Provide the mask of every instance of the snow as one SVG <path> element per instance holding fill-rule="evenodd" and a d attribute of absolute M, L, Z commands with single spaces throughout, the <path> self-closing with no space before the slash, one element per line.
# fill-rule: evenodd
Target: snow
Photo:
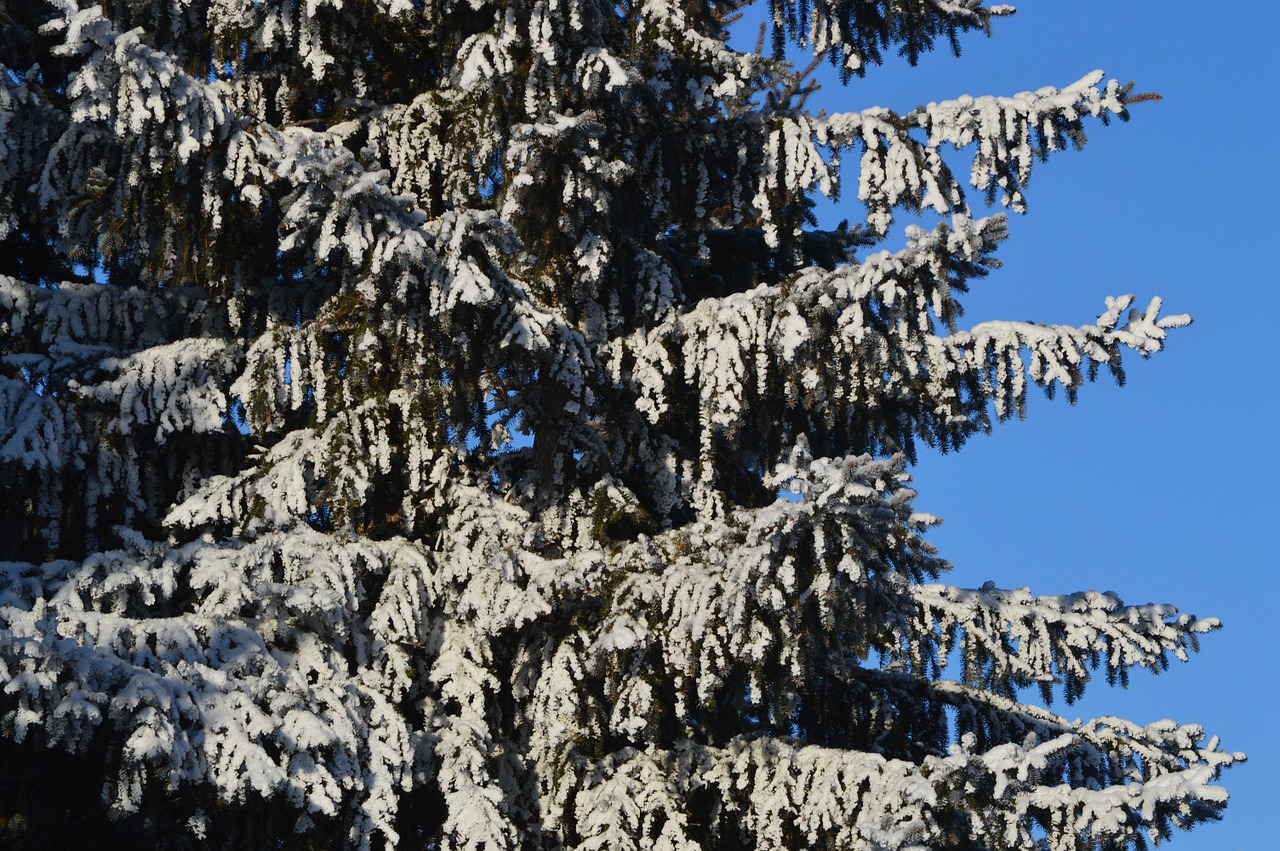
<path fill-rule="evenodd" d="M 365 848 L 437 841 L 463 848 L 703 848 L 707 843 L 919 850 L 953 842 L 1029 847 L 1035 842 L 1125 844 L 1220 811 L 1219 771 L 1242 759 L 1193 724 L 1064 719 L 1011 697 L 1030 684 L 1076 697 L 1100 669 L 1115 679 L 1185 658 L 1219 622 L 1098 592 L 1037 596 L 1026 589 L 954 588 L 925 534 L 939 519 L 915 508 L 908 463 L 919 443 L 950 448 L 1022 411 L 1030 392 L 1076 391 L 1098 368 L 1157 353 L 1188 318 L 1132 296 L 1109 297 L 1095 323 L 960 322 L 965 290 L 995 267 L 1006 219 L 970 211 L 973 191 L 1021 211 L 1034 162 L 1080 141 L 1085 123 L 1125 116 L 1124 89 L 1097 71 L 1066 87 L 931 103 L 902 116 L 884 108 L 811 115 L 790 72 L 769 57 L 736 51 L 716 19 L 661 0 L 637 1 L 618 14 L 573 0 L 432 10 L 406 0 L 237 3 L 159 4 L 162 22 L 59 0 L 43 35 L 62 80 L 12 68 L 0 75 L 0 237 L 28 252 L 7 271 L 92 268 L 95 282 L 0 276 L 0 466 L 15 484 L 0 568 L 0 722 L 14 737 L 77 751 L 100 745 L 119 771 L 101 779 L 114 824 L 173 816 L 201 842 L 262 799 L 282 805 L 305 842 Z M 910 32 L 923 44 L 1012 9 L 941 0 L 913 12 L 887 4 L 886 37 L 829 1 L 777 7 L 790 36 L 856 73 Z M 864 228 L 821 234 L 804 220 L 807 200 L 841 191 L 841 161 L 858 168 L 845 188 L 869 209 Z M 896 220 L 919 212 L 896 251 L 881 244 Z M 947 170 L 948 147 L 972 157 L 968 182 Z"/>

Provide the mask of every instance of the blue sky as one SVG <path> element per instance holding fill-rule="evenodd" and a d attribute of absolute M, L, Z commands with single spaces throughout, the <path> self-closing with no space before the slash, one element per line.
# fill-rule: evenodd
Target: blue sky
<path fill-rule="evenodd" d="M 1225 622 L 1225 629 L 1205 637 L 1200 654 L 1158 676 L 1136 671 L 1127 690 L 1111 689 L 1100 676 L 1079 704 L 1053 707 L 1070 718 L 1118 715 L 1146 723 L 1163 718 L 1200 724 L 1251 760 L 1223 774 L 1232 798 L 1225 821 L 1181 834 L 1165 847 L 1178 851 L 1225 851 L 1276 848 L 1271 814 L 1279 769 L 1280 672 L 1269 654 L 1280 586 L 1274 543 L 1280 475 L 1275 429 L 1280 417 L 1275 339 L 1280 293 L 1275 252 L 1280 183 L 1277 179 L 1280 75 L 1272 41 L 1280 30 L 1280 13 L 1271 2 L 1196 4 L 1149 0 L 1020 3 L 1017 15 L 996 21 L 992 39 L 974 33 L 963 39 L 961 59 L 942 52 L 924 57 L 916 69 L 896 60 L 843 88 L 829 72 L 809 106 L 831 111 L 882 106 L 900 110 L 962 94 L 1003 94 L 1070 83 L 1096 68 L 1164 99 L 1134 106 L 1132 122 L 1092 127 L 1084 151 L 1062 153 L 1037 167 L 1028 188 L 1029 213 L 1011 217 L 1011 236 L 1000 255 L 1006 266 L 976 286 L 967 303 L 966 324 L 995 318 L 1077 324 L 1094 321 L 1107 295 L 1136 293 L 1139 305 L 1160 294 L 1167 313 L 1191 313 L 1196 324 L 1171 333 L 1167 350 L 1146 362 L 1131 357 L 1124 389 L 1105 376 L 1081 391 L 1078 404 L 1033 398 L 1026 421 L 1007 423 L 952 455 L 923 457 L 915 471 L 919 508 L 947 521 L 930 536 L 955 567 L 952 583 L 1031 587 L 1036 594 L 1113 589 L 1128 603 L 1163 602 Z M 828 223 L 861 217 L 854 201 L 823 211 Z"/>

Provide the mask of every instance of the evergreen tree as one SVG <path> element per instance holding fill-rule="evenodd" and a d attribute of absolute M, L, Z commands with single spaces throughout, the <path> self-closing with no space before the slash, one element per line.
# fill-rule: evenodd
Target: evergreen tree
<path fill-rule="evenodd" d="M 1112 683 L 1186 655 L 1216 622 L 1091 591 L 1063 596 L 938 584 L 948 566 L 921 536 L 936 519 L 913 510 L 906 469 L 920 445 L 949 451 L 1021 410 L 1035 387 L 1069 395 L 1101 369 L 1120 377 L 1122 349 L 1149 356 L 1185 318 L 1112 297 L 1093 325 L 959 324 L 963 294 L 996 263 L 1004 216 L 975 217 L 970 196 L 1020 211 L 1032 165 L 1143 97 L 1097 72 L 1058 90 L 942 101 L 910 111 L 812 112 L 805 78 L 778 57 L 789 42 L 859 78 L 887 52 L 916 57 L 1012 11 L 975 0 L 773 0 L 773 49 L 742 52 L 727 40 L 738 0 L 0 0 L 0 703 L 0 832 L 12 847 L 433 847 L 467 849 L 1132 848 L 1222 814 L 1218 772 L 1238 759 L 1195 726 L 1068 720 L 1020 700 L 1026 686 L 1072 702 L 1099 669 Z M 864 224 L 824 231 L 811 216 L 815 197 L 838 192 L 840 159 L 854 158 Z M 903 211 L 938 221 L 886 250 Z M 967 183 L 947 166 L 951 148 L 973 156 Z"/>

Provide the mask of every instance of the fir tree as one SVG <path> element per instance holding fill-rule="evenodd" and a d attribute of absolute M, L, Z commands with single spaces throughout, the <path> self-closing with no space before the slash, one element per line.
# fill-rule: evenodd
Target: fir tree
<path fill-rule="evenodd" d="M 1035 388 L 1071 396 L 1100 370 L 1120 376 L 1122 350 L 1151 355 L 1185 318 L 1113 297 L 1092 325 L 960 324 L 962 296 L 994 266 L 1006 221 L 986 204 L 1020 210 L 1032 166 L 1142 97 L 1098 71 L 1060 89 L 942 101 L 910 111 L 812 112 L 805 77 L 779 58 L 789 42 L 857 77 L 893 51 L 914 59 L 1012 11 L 975 0 L 773 0 L 773 50 L 739 51 L 727 37 L 738 3 L 678 0 L 2 0 L 0 7 L 0 695 L 0 831 L 14 847 L 438 847 L 463 849 L 1132 848 L 1222 814 L 1218 771 L 1239 759 L 1193 726 L 1069 720 L 1021 701 L 1027 686 L 1072 702 L 1098 670 L 1111 682 L 1182 659 L 1217 622 L 1092 591 L 1060 596 L 939 584 L 948 567 L 921 535 L 937 520 L 914 510 L 907 469 L 920 446 L 949 451 L 1021 410 Z M 815 197 L 838 192 L 841 158 L 854 160 L 864 224 L 823 231 L 811 216 Z M 947 165 L 953 148 L 973 159 L 967 182 Z"/>

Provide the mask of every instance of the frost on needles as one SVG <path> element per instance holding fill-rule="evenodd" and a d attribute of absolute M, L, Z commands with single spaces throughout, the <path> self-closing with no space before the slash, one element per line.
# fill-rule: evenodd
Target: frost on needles
<path fill-rule="evenodd" d="M 310 848 L 593 849 L 1120 849 L 1144 846 L 1223 812 L 1219 770 L 1241 760 L 1193 725 L 1068 719 L 1023 701 L 1029 686 L 1071 703 L 1099 670 L 1112 682 L 1186 657 L 1218 622 L 1090 591 L 1055 596 L 944 585 L 948 566 L 922 537 L 937 518 L 915 511 L 906 468 L 921 446 L 950 450 L 1022 410 L 1035 388 L 1070 396 L 1101 369 L 1120 377 L 1122 352 L 1150 356 L 1186 318 L 1114 296 L 1082 325 L 960 321 L 963 295 L 997 264 L 1006 219 L 986 205 L 1022 211 L 1033 166 L 1126 111 L 1131 91 L 1099 72 L 1031 93 L 941 100 L 910 111 L 810 112 L 805 79 L 776 56 L 787 42 L 860 77 L 892 51 L 913 59 L 1013 11 L 974 0 L 850 0 L 771 4 L 776 52 L 740 50 L 727 39 L 737 4 L 647 0 L 307 0 L 36 0 L 0 4 L 0 598 L 0 836 L 22 847 Z M 824 231 L 812 218 L 813 198 L 841 190 L 841 164 L 866 222 Z"/>

